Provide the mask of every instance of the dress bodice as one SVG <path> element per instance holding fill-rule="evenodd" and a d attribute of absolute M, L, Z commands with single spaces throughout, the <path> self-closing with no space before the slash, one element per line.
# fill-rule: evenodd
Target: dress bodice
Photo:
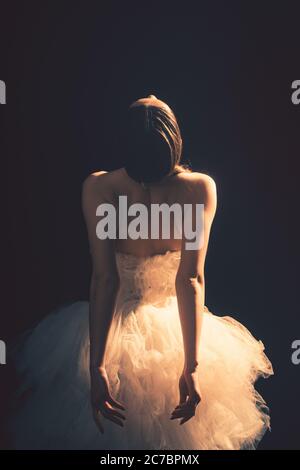
<path fill-rule="evenodd" d="M 169 251 L 164 254 L 147 257 L 139 257 L 129 254 L 117 252 L 117 263 L 121 284 L 120 290 L 122 294 L 122 298 L 133 299 L 137 299 L 142 303 L 149 302 L 154 303 L 163 301 L 167 298 L 175 295 L 175 280 L 180 260 L 180 251 Z"/>

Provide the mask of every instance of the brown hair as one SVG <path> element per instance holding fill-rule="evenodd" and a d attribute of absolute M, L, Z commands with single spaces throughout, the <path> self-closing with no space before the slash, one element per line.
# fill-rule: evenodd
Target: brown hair
<path fill-rule="evenodd" d="M 124 166 L 129 176 L 138 182 L 153 183 L 160 181 L 165 177 L 174 174 L 188 170 L 180 163 L 182 152 L 182 140 L 180 130 L 175 115 L 169 106 L 164 102 L 158 99 L 153 95 L 149 95 L 148 97 L 139 99 L 131 104 L 128 111 L 125 133 L 125 162 Z"/>

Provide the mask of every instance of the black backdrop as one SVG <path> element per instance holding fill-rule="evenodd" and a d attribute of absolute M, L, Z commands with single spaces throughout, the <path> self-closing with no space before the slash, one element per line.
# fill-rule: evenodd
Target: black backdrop
<path fill-rule="evenodd" d="M 300 366 L 293 365 L 290 358 L 292 341 L 300 337 L 300 323 L 298 303 L 298 171 L 300 107 L 291 103 L 291 82 L 300 78 L 299 48 L 300 44 L 300 10 L 293 2 L 282 2 L 280 7 L 271 2 L 198 2 L 198 8 L 191 11 L 183 1 L 180 9 L 169 9 L 142 1 L 136 9 L 129 9 L 127 2 L 19 2 L 1 2 L 0 59 L 0 77 L 7 85 L 7 105 L 0 106 L 1 124 L 1 203 L 1 267 L 3 271 L 0 328 L 0 338 L 8 341 L 62 303 L 88 298 L 90 262 L 80 203 L 82 181 L 94 169 L 114 169 L 122 164 L 122 144 L 117 134 L 126 107 L 136 99 L 151 93 L 168 102 L 178 116 L 184 140 L 184 159 L 190 160 L 195 169 L 210 174 L 217 182 L 219 206 L 212 234 L 206 268 L 207 304 L 216 314 L 234 316 L 248 326 L 255 336 L 262 339 L 274 365 L 275 376 L 259 383 L 258 387 L 271 408 L 272 428 L 260 445 L 260 449 L 300 448 L 299 435 L 300 407 L 299 400 Z M 4 409 L 9 398 L 8 365 L 0 367 Z"/>

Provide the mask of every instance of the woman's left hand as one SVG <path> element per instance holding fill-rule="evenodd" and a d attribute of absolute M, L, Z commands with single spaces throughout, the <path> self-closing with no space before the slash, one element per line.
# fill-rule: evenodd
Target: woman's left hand
<path fill-rule="evenodd" d="M 91 371 L 91 401 L 94 419 L 101 433 L 104 433 L 104 429 L 100 418 L 100 414 L 105 418 L 122 427 L 124 426 L 125 416 L 119 410 L 125 411 L 125 407 L 111 396 L 108 377 L 105 368 L 96 368 Z"/>
<path fill-rule="evenodd" d="M 196 371 L 190 372 L 183 371 L 179 380 L 179 385 L 180 399 L 179 404 L 173 411 L 171 415 L 171 420 L 176 419 L 180 419 L 180 426 L 186 422 L 190 419 L 195 416 L 196 409 L 201 400 L 201 394 L 198 382 L 198 374 Z"/>

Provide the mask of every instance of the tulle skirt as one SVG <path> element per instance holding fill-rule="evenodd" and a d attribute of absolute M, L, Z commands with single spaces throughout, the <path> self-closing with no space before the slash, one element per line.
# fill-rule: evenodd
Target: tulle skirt
<path fill-rule="evenodd" d="M 59 309 L 48 316 L 22 340 L 13 353 L 13 359 L 22 383 L 18 390 L 18 406 L 10 422 L 13 444 L 15 449 L 158 449 L 201 450 L 254 448 L 270 424 L 268 410 L 263 399 L 254 388 L 254 382 L 260 376 L 268 377 L 272 372 L 272 366 L 264 352 L 264 346 L 261 341 L 257 341 L 245 327 L 231 317 L 219 317 L 205 310 L 201 335 L 199 378 L 202 395 L 202 400 L 196 411 L 196 416 L 182 426 L 178 420 L 170 420 L 171 412 L 179 401 L 178 382 L 184 363 L 182 337 L 176 297 L 171 295 L 162 305 L 141 304 L 136 300 L 132 299 L 119 305 L 115 313 L 109 339 L 107 354 L 107 371 L 113 396 L 126 405 L 126 422 L 124 428 L 120 428 L 113 423 L 102 418 L 105 433 L 101 434 L 94 422 L 90 403 L 88 302 L 78 302 Z"/>

